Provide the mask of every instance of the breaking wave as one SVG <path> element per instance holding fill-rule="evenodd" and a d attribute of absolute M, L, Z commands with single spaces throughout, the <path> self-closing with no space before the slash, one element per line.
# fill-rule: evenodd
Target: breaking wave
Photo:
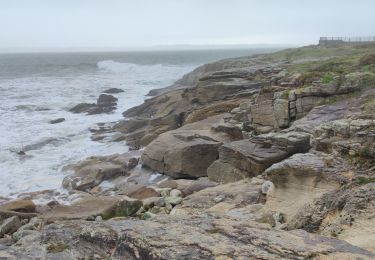
<path fill-rule="evenodd" d="M 117 73 L 126 72 L 145 72 L 145 70 L 159 70 L 165 66 L 161 64 L 149 65 L 142 65 L 131 63 L 124 63 L 118 62 L 111 60 L 102 60 L 104 61 L 99 61 L 97 64 L 98 69 L 104 71 Z M 170 67 L 174 67 L 172 66 L 167 66 Z"/>

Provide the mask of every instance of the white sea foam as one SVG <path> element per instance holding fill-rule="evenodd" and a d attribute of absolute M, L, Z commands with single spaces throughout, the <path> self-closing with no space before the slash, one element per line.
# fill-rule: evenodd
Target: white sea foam
<path fill-rule="evenodd" d="M 9 196 L 16 197 L 18 193 L 50 189 L 60 189 L 62 180 L 66 174 L 62 169 L 64 165 L 81 160 L 91 155 L 101 155 L 126 152 L 128 148 L 125 143 L 104 143 L 91 141 L 89 128 L 100 122 L 112 122 L 121 119 L 123 111 L 140 103 L 144 100 L 144 95 L 151 89 L 167 86 L 192 69 L 192 66 L 139 65 L 127 63 L 121 63 L 109 60 L 105 60 L 97 63 L 97 71 L 87 72 L 78 75 L 34 76 L 11 78 L 0 78 L 0 196 Z M 118 109 L 112 114 L 86 116 L 82 114 L 73 114 L 67 110 L 80 102 L 94 102 L 103 90 L 112 87 L 120 88 L 126 91 L 115 95 L 119 98 Z M 22 150 L 25 146 L 29 148 L 25 156 L 19 156 L 14 151 Z M 49 124 L 49 121 L 57 118 L 66 118 L 64 122 L 57 124 Z"/>

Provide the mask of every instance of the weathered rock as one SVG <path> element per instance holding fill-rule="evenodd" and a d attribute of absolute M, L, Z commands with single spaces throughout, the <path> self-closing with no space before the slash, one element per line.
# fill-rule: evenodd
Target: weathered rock
<path fill-rule="evenodd" d="M 266 206 L 273 211 L 281 212 L 284 216 L 285 220 L 287 221 L 294 217 L 299 210 L 324 194 L 339 188 L 341 184 L 349 181 L 351 177 L 346 174 L 349 167 L 344 161 L 336 159 L 326 154 L 314 153 L 308 153 L 304 154 L 296 154 L 289 158 L 283 161 L 273 165 L 265 171 L 265 175 L 273 182 L 273 189 L 267 193 L 267 201 Z"/>
<path fill-rule="evenodd" d="M 288 133 L 275 133 L 264 135 L 248 140 L 235 141 L 230 143 L 225 144 L 219 148 L 219 160 L 210 166 L 207 171 L 209 178 L 214 181 L 221 182 L 225 182 L 236 181 L 242 178 L 257 176 L 273 164 L 282 160 L 296 153 L 307 152 L 310 148 L 309 135 L 295 132 L 290 132 Z"/>
<path fill-rule="evenodd" d="M 174 196 L 170 196 L 165 198 L 165 203 L 168 205 L 169 204 L 173 206 L 180 204 L 182 202 L 182 198 L 180 197 Z"/>
<path fill-rule="evenodd" d="M 222 124 L 217 124 L 213 125 L 211 129 L 216 132 L 220 132 L 228 134 L 231 138 L 239 140 L 244 138 L 243 137 L 242 131 L 239 127 L 226 123 Z"/>
<path fill-rule="evenodd" d="M 211 140 L 204 136 L 200 136 L 196 134 L 182 135 L 175 135 L 167 133 L 160 136 L 147 147 L 142 157 L 143 164 L 152 169 L 170 176 L 178 178 L 185 177 L 197 177 L 206 176 L 206 168 L 218 157 L 218 147 L 222 144 L 215 140 Z"/>
<path fill-rule="evenodd" d="M 77 219 L 95 219 L 95 217 L 100 216 L 104 219 L 108 219 L 116 217 L 126 217 L 134 215 L 142 206 L 142 202 L 139 200 L 129 198 L 125 196 L 102 196 L 96 197 L 86 198 L 77 202 L 67 206 L 63 205 L 56 206 L 48 212 L 45 213 L 41 216 L 47 221 L 53 221 L 61 219 L 66 219 L 70 220 Z"/>
<path fill-rule="evenodd" d="M 170 195 L 173 197 L 182 197 L 182 195 L 183 195 L 181 191 L 177 189 L 173 189 L 172 191 L 171 189 Z"/>
<path fill-rule="evenodd" d="M 13 216 L 13 217 L 7 219 L 3 221 L 2 225 L 0 227 L 0 238 L 4 236 L 6 234 L 12 234 L 18 230 L 22 225 L 19 218 L 17 216 Z"/>
<path fill-rule="evenodd" d="M 0 206 L 0 210 L 11 211 L 27 213 L 34 213 L 36 209 L 36 205 L 35 204 L 32 200 L 12 200 L 14 201 L 10 201 L 1 205 Z"/>
<path fill-rule="evenodd" d="M 130 193 L 129 196 L 130 197 L 137 199 L 143 200 L 143 199 L 155 197 L 159 197 L 161 195 L 156 190 L 150 187 L 143 187 L 135 191 Z"/>
<path fill-rule="evenodd" d="M 155 206 L 158 207 L 164 207 L 165 205 L 165 199 L 162 197 L 151 197 L 142 200 L 143 202 L 143 207 L 146 211 L 147 210 Z"/>
<path fill-rule="evenodd" d="M 375 221 L 373 215 L 375 211 L 375 185 L 374 180 L 368 179 L 362 180 L 363 185 L 352 188 L 342 188 L 325 194 L 300 210 L 288 224 L 288 229 L 302 228 L 310 232 L 317 232 L 324 235 L 336 237 L 352 244 L 366 249 L 375 253 L 375 238 L 374 233 Z"/>
<path fill-rule="evenodd" d="M 117 155 L 97 157 L 93 157 L 86 160 L 76 165 L 72 165 L 64 168 L 64 170 L 73 170 L 75 173 L 64 178 L 63 183 L 63 187 L 76 190 L 86 191 L 98 185 L 105 180 L 113 179 L 119 176 L 125 176 L 130 174 L 130 170 L 135 167 L 141 153 L 138 151 L 133 151 L 121 155 Z"/>
<path fill-rule="evenodd" d="M 247 171 L 242 170 L 235 167 L 231 164 L 222 160 L 216 160 L 211 164 L 207 170 L 207 174 L 209 179 L 219 183 L 226 183 L 235 182 L 241 180 L 250 176 Z"/>
<path fill-rule="evenodd" d="M 222 116 L 212 118 L 187 125 L 177 130 L 168 132 L 161 135 L 147 146 L 142 156 L 143 164 L 156 171 L 176 178 L 193 177 L 198 177 L 207 176 L 206 172 L 208 167 L 218 156 L 218 148 L 223 142 L 232 140 L 231 137 L 224 133 L 215 133 L 210 130 L 211 125 L 222 120 Z"/>
<path fill-rule="evenodd" d="M 213 207 L 219 203 L 224 203 L 232 205 L 231 208 L 239 207 L 243 207 L 250 204 L 255 204 L 264 202 L 264 197 L 261 193 L 261 183 L 253 183 L 250 179 L 246 179 L 238 182 L 221 185 L 214 187 L 207 188 L 200 191 L 194 193 L 184 198 L 181 204 L 172 210 L 171 214 L 184 214 L 182 215 L 188 214 L 189 215 L 200 214 Z M 216 197 L 222 198 L 218 201 Z"/>

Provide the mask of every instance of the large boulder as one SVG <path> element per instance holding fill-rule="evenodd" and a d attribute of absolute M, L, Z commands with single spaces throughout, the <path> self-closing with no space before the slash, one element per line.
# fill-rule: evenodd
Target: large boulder
<path fill-rule="evenodd" d="M 273 164 L 282 160 L 296 153 L 300 153 L 307 152 L 310 148 L 310 136 L 304 133 L 292 132 L 286 133 L 275 133 L 264 135 L 246 140 L 235 141 L 230 143 L 225 144 L 219 148 L 219 160 L 215 161 L 207 170 L 208 177 L 212 180 L 219 182 L 227 182 L 236 181 L 243 178 L 257 176 Z"/>
<path fill-rule="evenodd" d="M 225 133 L 212 131 L 210 126 L 222 120 L 222 116 L 218 116 L 187 125 L 177 130 L 167 132 L 161 135 L 147 146 L 142 156 L 142 160 L 144 165 L 156 171 L 170 176 L 176 178 L 182 178 L 191 177 L 195 178 L 207 176 L 206 170 L 210 164 L 218 158 L 218 148 L 224 143 L 239 137 L 235 136 L 233 137 Z"/>
<path fill-rule="evenodd" d="M 156 171 L 170 176 L 175 178 L 194 177 L 199 177 L 206 176 L 206 170 L 211 163 L 218 157 L 218 148 L 222 143 L 214 139 L 208 138 L 210 137 L 198 135 L 194 133 L 183 133 L 180 131 L 174 134 L 168 132 L 160 136 L 149 145 L 146 148 L 142 158 L 143 164 Z"/>

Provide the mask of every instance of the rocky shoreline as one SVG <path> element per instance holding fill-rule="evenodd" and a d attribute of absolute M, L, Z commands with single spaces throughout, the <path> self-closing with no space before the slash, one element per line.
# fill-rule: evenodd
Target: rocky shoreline
<path fill-rule="evenodd" d="M 109 132 L 114 133 L 112 141 L 126 140 L 131 150 L 124 154 L 91 157 L 75 165 L 69 165 L 64 168 L 72 172 L 62 183 L 74 200 L 70 205 L 62 205 L 52 200 L 43 205 L 35 205 L 33 201 L 39 196 L 49 197 L 52 191 L 29 194 L 12 201 L 0 197 L 0 259 L 339 259 L 375 259 L 375 46 L 370 46 L 329 48 L 314 46 L 286 50 L 275 53 L 223 60 L 197 68 L 170 87 L 149 92 L 153 96 L 142 104 L 123 112 L 125 119 L 112 126 L 93 132 L 93 140 L 99 140 Z M 71 111 L 84 113 L 109 112 L 115 109 L 117 99 L 103 93 L 96 104 L 85 104 Z M 120 90 L 112 89 L 110 94 Z"/>

